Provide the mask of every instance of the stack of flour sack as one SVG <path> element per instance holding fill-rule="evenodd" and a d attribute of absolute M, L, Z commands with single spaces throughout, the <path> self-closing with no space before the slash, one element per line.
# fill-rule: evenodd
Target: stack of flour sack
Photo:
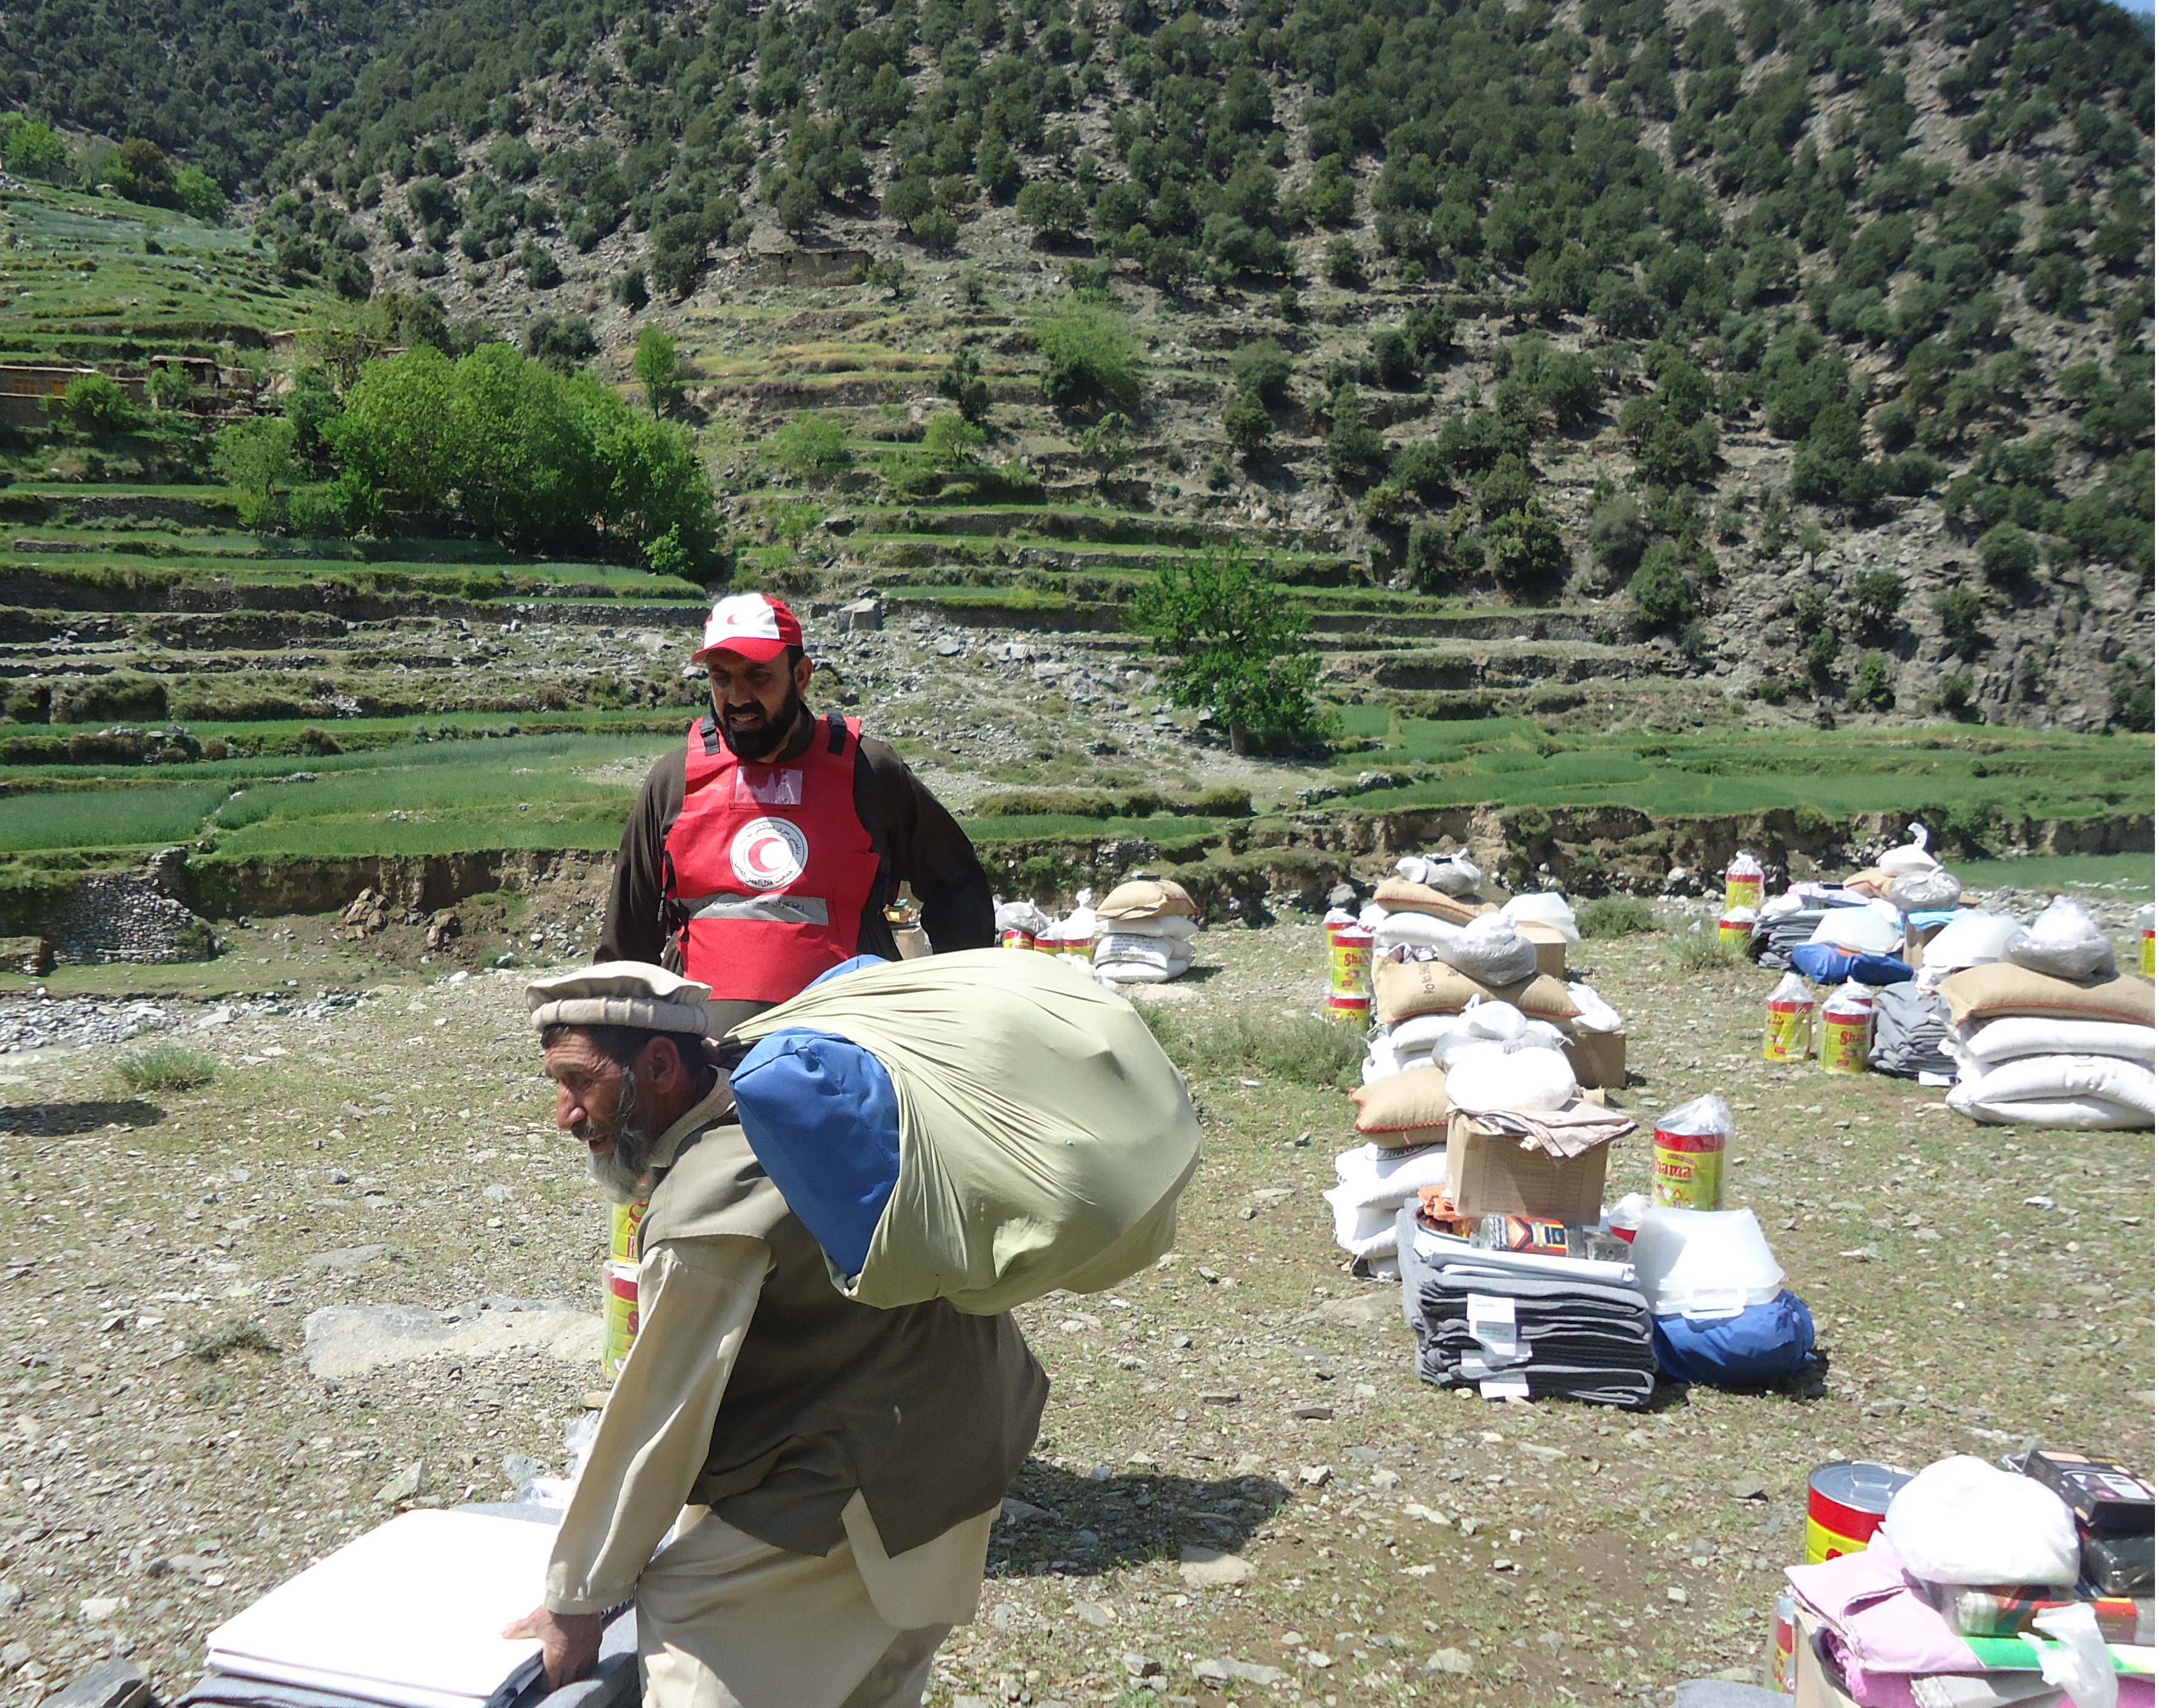
<path fill-rule="evenodd" d="M 1097 924 L 1092 961 L 1096 978 L 1105 984 L 1159 983 L 1176 978 L 1191 968 L 1198 926 L 1196 905 L 1186 890 L 1172 880 L 1141 875 L 1117 886 L 1093 910 Z"/>
<path fill-rule="evenodd" d="M 1556 1035 L 1539 1040 L 1563 1052 L 1575 1079 L 1584 1086 L 1616 1088 L 1625 1084 L 1624 1020 L 1590 985 L 1567 976 L 1567 951 L 1581 940 L 1574 913 L 1563 894 L 1523 893 L 1499 906 L 1479 899 L 1480 874 L 1465 854 L 1403 859 L 1393 877 L 1381 883 L 1357 922 L 1373 933 L 1374 1031 L 1362 1074 L 1366 1084 L 1433 1061 L 1433 1047 L 1452 1019 L 1478 1003 L 1502 1002 Z"/>
<path fill-rule="evenodd" d="M 1958 1081 L 1948 1095 L 1949 1106 L 1982 1123 L 2039 1125 L 2090 1129 L 2150 1130 L 2158 1106 L 2158 1076 L 2154 1076 L 2154 988 L 2150 980 L 2117 971 L 2113 949 L 2083 907 L 2070 898 L 2059 897 L 2027 928 L 1995 916 L 1972 916 L 1941 932 L 1990 938 L 1975 954 L 1998 944 L 1997 958 L 1970 963 L 1939 978 L 1935 993 L 1949 1011 L 1946 1049 L 1957 1065 Z"/>

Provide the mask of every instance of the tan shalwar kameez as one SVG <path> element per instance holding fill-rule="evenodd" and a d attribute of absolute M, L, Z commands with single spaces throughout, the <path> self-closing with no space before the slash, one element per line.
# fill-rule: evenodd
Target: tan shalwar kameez
<path fill-rule="evenodd" d="M 640 1331 L 602 1415 L 592 1451 L 562 1525 L 548 1574 L 545 1604 L 558 1613 L 592 1613 L 635 1598 L 648 1708 L 908 1708 L 919 1701 L 935 1649 L 950 1628 L 974 1618 L 994 1508 L 895 1557 L 887 1555 L 863 1495 L 857 1490 L 842 1514 L 845 1538 L 823 1557 L 790 1551 L 757 1540 L 686 1499 L 703 1468 L 724 1394 L 758 1301 L 770 1255 L 762 1240 L 727 1236 L 663 1240 L 644 1253 L 639 1273 Z M 663 1135 L 655 1158 L 663 1167 L 686 1135 L 725 1115 L 732 1098 L 725 1081 Z"/>

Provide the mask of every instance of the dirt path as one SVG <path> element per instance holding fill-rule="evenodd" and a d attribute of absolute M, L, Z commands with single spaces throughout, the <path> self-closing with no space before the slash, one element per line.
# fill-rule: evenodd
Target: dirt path
<path fill-rule="evenodd" d="M 932 1697 L 1108 1702 L 1123 1692 L 1352 1704 L 1427 1695 L 1491 1704 L 1648 1696 L 1684 1677 L 1758 1664 L 1782 1566 L 1801 1556 L 1804 1476 L 1825 1459 L 2002 1453 L 2032 1437 L 2150 1465 L 2150 1151 L 2147 1138 L 1975 1129 L 1913 1085 L 1772 1068 L 1758 1060 L 1762 972 L 1680 977 L 1663 935 L 1583 947 L 1588 971 L 1632 1021 L 1630 1109 L 1644 1117 L 1713 1088 L 1739 1110 L 1733 1200 L 1753 1205 L 1819 1325 L 1828 1370 L 1810 1395 L 1666 1390 L 1645 1416 L 1566 1405 L 1489 1405 L 1419 1384 L 1395 1292 L 1345 1275 L 1319 1197 L 1348 1127 L 1340 1093 L 1244 1072 L 1195 1080 L 1210 1139 L 1175 1257 L 1111 1296 L 1045 1300 L 1022 1314 L 1055 1385 L 1043 1440 L 997 1538 L 981 1621 L 947 1648 Z M 142 1040 L 19 1051 L 0 1064 L 0 1345 L 10 1369 L 0 1403 L 0 1700 L 30 1702 L 121 1645 L 169 1693 L 191 1680 L 209 1628 L 277 1581 L 408 1503 L 496 1498 L 560 1445 L 597 1380 L 588 1334 L 515 1302 L 595 1304 L 605 1215 L 550 1117 L 513 973 L 384 987 L 355 1007 L 312 1019 L 182 1009 L 181 1039 L 225 1064 L 215 1085 L 195 1092 L 126 1091 L 115 1063 Z M 1315 926 L 1202 935 L 1200 977 L 1159 997 L 1200 1015 L 1315 1010 L 1321 963 Z M 301 1324 L 323 1306 L 424 1306 L 442 1349 L 417 1360 L 311 1375 Z M 1618 1147 L 1610 1195 L 1646 1184 L 1647 1144 Z M 1186 1546 L 1239 1552 L 1242 1564 L 1185 1571 Z"/>

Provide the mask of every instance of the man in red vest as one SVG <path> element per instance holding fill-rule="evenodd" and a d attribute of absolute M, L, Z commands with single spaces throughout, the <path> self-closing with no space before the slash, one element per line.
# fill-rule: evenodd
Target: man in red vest
<path fill-rule="evenodd" d="M 996 937 L 989 882 L 964 833 L 887 744 L 863 735 L 859 719 L 813 715 L 803 699 L 813 672 L 796 615 L 781 601 L 753 593 L 723 598 L 713 606 L 693 659 L 710 672 L 712 711 L 691 726 L 684 748 L 661 760 L 648 775 L 621 843 L 598 958 L 658 963 L 712 988 L 712 1035 L 797 993 L 824 971 L 859 953 L 898 957 L 885 911 L 906 882 L 922 904 L 922 926 L 939 952 L 990 947 Z"/>

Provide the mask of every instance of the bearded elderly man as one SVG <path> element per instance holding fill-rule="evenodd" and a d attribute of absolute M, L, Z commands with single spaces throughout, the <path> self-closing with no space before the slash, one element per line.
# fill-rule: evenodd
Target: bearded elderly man
<path fill-rule="evenodd" d="M 884 1310 L 851 1303 L 831 1285 L 822 1251 L 756 1160 L 707 1046 L 709 988 L 653 965 L 616 961 L 531 984 L 527 993 L 562 1128 L 585 1144 L 592 1175 L 619 1202 L 650 1195 L 639 1233 L 639 1332 L 610 1397 L 552 1555 L 544 1605 L 505 1634 L 539 1638 L 550 1685 L 576 1679 L 594 1663 L 603 1610 L 634 1597 L 647 1708 L 907 1708 L 919 1702 L 934 1652 L 952 1626 L 973 1618 L 992 1521 L 1037 1432 L 1048 1383 L 1009 1315 L 967 1316 L 942 1301 Z"/>

